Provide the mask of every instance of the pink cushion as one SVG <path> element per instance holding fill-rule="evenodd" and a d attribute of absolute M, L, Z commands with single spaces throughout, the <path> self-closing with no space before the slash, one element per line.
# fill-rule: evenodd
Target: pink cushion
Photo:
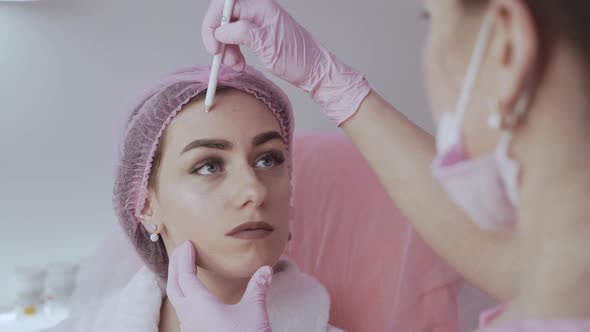
<path fill-rule="evenodd" d="M 294 144 L 294 207 L 292 227 L 293 238 L 288 249 L 289 254 L 297 263 L 303 271 L 313 275 L 328 288 L 332 299 L 331 324 L 348 331 L 457 331 L 457 293 L 460 279 L 418 237 L 385 192 L 365 161 L 346 137 L 339 135 L 301 135 L 296 137 Z"/>

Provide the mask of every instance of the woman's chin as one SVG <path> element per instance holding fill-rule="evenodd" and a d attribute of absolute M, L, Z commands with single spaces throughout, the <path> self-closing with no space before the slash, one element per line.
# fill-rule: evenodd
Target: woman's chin
<path fill-rule="evenodd" d="M 241 255 L 232 259 L 232 261 L 228 263 L 227 267 L 231 275 L 237 278 L 249 278 L 259 269 L 264 266 L 268 266 L 273 267 L 278 261 L 281 255 L 274 254 L 262 255 Z"/>

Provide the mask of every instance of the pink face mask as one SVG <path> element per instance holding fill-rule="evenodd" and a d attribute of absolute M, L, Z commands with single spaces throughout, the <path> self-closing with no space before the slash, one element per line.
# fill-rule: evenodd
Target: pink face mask
<path fill-rule="evenodd" d="M 512 137 L 510 132 L 505 132 L 502 136 L 495 151 L 483 156 L 470 160 L 465 147 L 462 131 L 464 116 L 469 104 L 469 98 L 482 61 L 485 50 L 489 41 L 493 25 L 493 16 L 488 16 L 484 21 L 467 74 L 458 105 L 455 113 L 446 112 L 441 115 L 436 139 L 437 147 L 437 155 L 432 166 L 432 173 L 440 183 L 454 203 L 461 207 L 483 230 L 494 230 L 505 229 L 514 227 L 516 219 L 516 208 L 518 204 L 518 184 L 519 164 L 508 157 L 508 148 Z M 522 109 L 523 100 L 517 104 L 516 114 Z M 494 128 L 498 125 L 489 125 Z"/>

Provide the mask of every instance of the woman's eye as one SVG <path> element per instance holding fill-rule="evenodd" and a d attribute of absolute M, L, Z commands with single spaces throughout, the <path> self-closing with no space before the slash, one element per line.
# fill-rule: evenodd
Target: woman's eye
<path fill-rule="evenodd" d="M 193 174 L 204 175 L 212 175 L 221 171 L 221 166 L 219 162 L 212 161 L 208 161 L 208 162 L 203 163 L 199 166 L 192 172 Z"/>
<path fill-rule="evenodd" d="M 264 155 L 256 161 L 256 167 L 263 168 L 270 168 L 275 167 L 283 163 L 285 158 L 281 155 L 277 153 L 270 153 Z"/>

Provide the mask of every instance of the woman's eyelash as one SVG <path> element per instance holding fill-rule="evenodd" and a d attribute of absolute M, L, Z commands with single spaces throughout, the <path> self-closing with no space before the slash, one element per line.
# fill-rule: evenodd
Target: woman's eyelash
<path fill-rule="evenodd" d="M 285 159 L 284 155 L 281 153 L 277 151 L 273 151 L 263 154 L 261 158 L 258 159 L 261 159 L 267 157 L 271 157 L 279 164 L 280 164 L 284 163 Z"/>
<path fill-rule="evenodd" d="M 212 166 L 218 166 L 215 170 L 209 172 L 212 174 L 198 174 L 201 175 L 211 175 L 218 172 L 223 170 L 224 161 L 220 158 L 215 157 L 213 158 L 208 158 L 200 162 L 194 167 L 190 170 L 190 174 L 197 174 L 202 171 L 203 171 L 205 167 Z M 272 158 L 276 165 L 280 165 L 285 162 L 285 158 L 282 152 L 276 151 L 270 151 L 260 155 L 256 160 L 255 164 L 266 158 Z"/>
<path fill-rule="evenodd" d="M 199 171 L 205 167 L 209 165 L 216 165 L 220 167 L 223 165 L 223 160 L 219 158 L 209 158 L 199 163 L 192 169 L 190 173 L 193 174 Z"/>

